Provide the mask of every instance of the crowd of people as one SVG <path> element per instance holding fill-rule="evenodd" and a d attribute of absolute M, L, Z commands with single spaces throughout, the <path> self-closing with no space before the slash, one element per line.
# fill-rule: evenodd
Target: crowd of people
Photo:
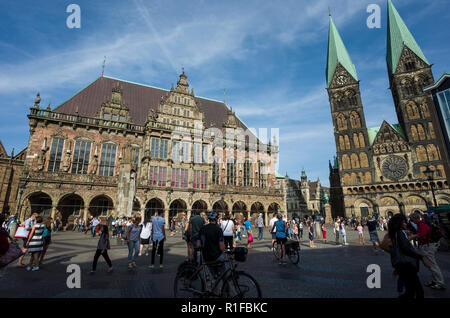
<path fill-rule="evenodd" d="M 437 290 L 446 289 L 442 273 L 436 261 L 436 255 L 442 235 L 437 218 L 414 211 L 408 218 L 402 214 L 397 214 L 387 218 L 370 215 L 366 218 L 336 218 L 332 226 L 336 245 L 347 246 L 347 230 L 357 230 L 360 244 L 365 246 L 365 231 L 366 227 L 375 252 L 380 254 L 382 250 L 390 254 L 394 273 L 398 278 L 398 291 L 404 297 L 423 297 L 424 293 L 418 274 L 420 261 L 431 271 L 432 280 L 424 285 Z M 149 256 L 150 251 L 149 269 L 154 269 L 157 255 L 159 259 L 159 269 L 164 268 L 164 243 L 167 237 L 165 228 L 166 220 L 162 210 L 152 217 L 121 217 L 104 220 L 97 217 L 90 217 L 86 222 L 80 218 L 75 218 L 71 230 L 88 233 L 94 237 L 100 235 L 93 261 L 91 273 L 95 273 L 100 255 L 104 258 L 108 266 L 108 273 L 113 270 L 112 262 L 108 254 L 110 247 L 110 234 L 128 245 L 128 269 L 136 268 L 136 257 Z M 234 219 L 229 213 L 219 217 L 216 212 L 211 211 L 202 216 L 199 211 L 194 211 L 188 221 L 183 217 L 177 220 L 171 219 L 169 225 L 170 237 L 181 231 L 181 238 L 186 242 L 187 260 L 198 264 L 200 250 L 209 260 L 221 258 L 225 249 L 232 250 L 240 243 L 252 248 L 253 240 L 263 240 L 265 224 L 262 213 L 253 219 Z M 0 255 L 5 252 L 8 240 L 12 242 L 21 242 L 23 255 L 18 258 L 17 265 L 29 271 L 38 271 L 45 260 L 46 252 L 52 241 L 52 233 L 63 230 L 60 219 L 44 218 L 35 212 L 21 224 L 14 215 L 7 217 L 0 213 Z M 315 248 L 314 240 L 322 237 L 322 242 L 326 243 L 327 229 L 323 218 L 307 216 L 302 219 L 298 218 L 287 219 L 280 213 L 274 213 L 269 222 L 269 231 L 272 237 L 272 247 L 275 240 L 278 246 L 279 264 L 286 265 L 285 243 L 288 239 L 300 241 L 307 232 L 310 248 Z M 15 235 L 19 228 L 25 231 L 26 236 L 19 238 Z M 378 235 L 379 231 L 388 231 L 381 242 Z M 28 263 L 24 259 L 29 256 Z"/>

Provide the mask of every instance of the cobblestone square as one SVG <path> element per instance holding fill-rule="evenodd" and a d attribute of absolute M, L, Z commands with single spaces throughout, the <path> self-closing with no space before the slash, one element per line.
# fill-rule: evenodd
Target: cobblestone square
<path fill-rule="evenodd" d="M 79 297 L 132 298 L 173 298 L 173 283 L 178 265 L 186 259 L 186 246 L 179 233 L 175 236 L 169 237 L 165 245 L 164 269 L 149 269 L 150 256 L 138 257 L 136 269 L 131 270 L 127 268 L 127 246 L 113 237 L 109 254 L 112 260 L 114 269 L 113 273 L 106 273 L 107 265 L 100 257 L 96 275 L 89 275 L 98 239 L 78 232 L 58 232 L 53 235 L 53 243 L 50 247 L 44 264 L 38 272 L 29 272 L 12 264 L 6 270 L 0 284 L 0 297 L 34 298 L 41 297 L 75 298 Z M 278 265 L 270 249 L 271 242 L 266 228 L 263 241 L 255 241 L 249 251 L 247 262 L 239 264 L 238 268 L 245 270 L 258 280 L 264 298 L 394 298 L 398 296 L 396 290 L 396 279 L 393 275 L 389 255 L 385 253 L 375 254 L 370 244 L 363 247 L 359 245 L 356 231 L 347 230 L 349 246 L 336 246 L 331 228 L 328 228 L 328 242 L 324 245 L 321 240 L 315 240 L 316 249 L 310 249 L 304 234 L 301 246 L 301 258 L 298 266 L 290 264 L 283 266 Z M 67 276 L 66 269 L 69 264 L 79 264 L 82 272 L 81 289 L 69 289 L 66 284 Z M 378 264 L 381 268 L 381 289 L 369 289 L 366 285 L 366 280 L 369 275 L 366 271 L 369 264 Z M 450 278 L 450 253 L 440 251 L 436 257 L 448 285 Z M 438 291 L 425 287 L 425 298 L 448 298 L 450 294 L 448 290 Z M 422 283 L 429 281 L 430 273 L 421 265 L 420 276 Z M 381 239 L 386 232 L 380 232 Z M 28 255 L 24 261 L 28 262 Z"/>

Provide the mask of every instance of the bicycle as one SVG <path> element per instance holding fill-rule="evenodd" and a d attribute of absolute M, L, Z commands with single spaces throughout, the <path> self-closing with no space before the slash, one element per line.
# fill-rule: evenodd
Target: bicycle
<path fill-rule="evenodd" d="M 290 240 L 285 243 L 285 247 L 286 255 L 290 261 L 292 263 L 295 265 L 299 263 L 300 259 L 300 246 L 298 241 Z M 275 240 L 272 246 L 272 250 L 275 257 L 279 262 L 280 260 L 278 254 L 278 244 L 276 240 Z"/>
<path fill-rule="evenodd" d="M 261 298 L 262 294 L 258 282 L 249 274 L 243 271 L 237 271 L 236 268 L 238 264 L 234 262 L 245 262 L 248 249 L 239 246 L 232 251 L 225 251 L 226 261 L 212 262 L 203 262 L 197 266 L 193 263 L 184 263 L 180 266 L 174 282 L 174 294 L 175 298 L 187 298 L 191 297 L 208 298 L 231 298 L 235 299 L 248 298 Z"/>

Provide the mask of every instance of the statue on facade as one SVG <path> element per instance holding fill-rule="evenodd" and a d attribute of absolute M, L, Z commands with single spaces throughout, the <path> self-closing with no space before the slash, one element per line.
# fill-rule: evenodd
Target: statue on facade
<path fill-rule="evenodd" d="M 325 204 L 329 204 L 329 197 L 327 193 L 325 193 L 324 196 Z"/>

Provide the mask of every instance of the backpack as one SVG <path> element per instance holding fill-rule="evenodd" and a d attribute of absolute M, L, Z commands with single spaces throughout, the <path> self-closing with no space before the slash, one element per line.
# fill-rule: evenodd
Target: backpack
<path fill-rule="evenodd" d="M 431 227 L 431 242 L 435 243 L 439 242 L 443 235 L 439 226 L 434 224 L 433 224 L 429 227 Z"/>

